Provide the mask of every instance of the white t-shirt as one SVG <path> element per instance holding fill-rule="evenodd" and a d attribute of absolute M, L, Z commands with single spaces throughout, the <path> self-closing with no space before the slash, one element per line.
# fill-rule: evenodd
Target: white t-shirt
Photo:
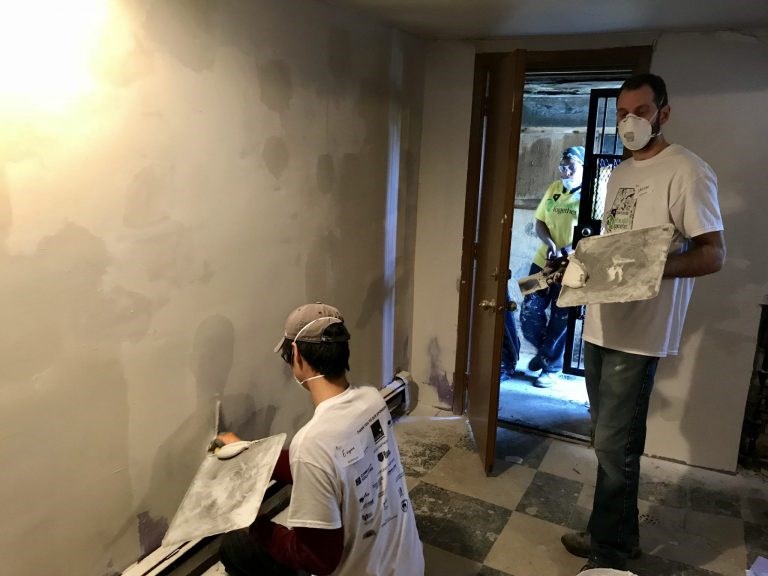
<path fill-rule="evenodd" d="M 423 548 L 419 538 L 389 411 L 378 390 L 371 386 L 351 386 L 343 393 L 322 402 L 316 407 L 313 417 L 295 436 L 290 445 L 290 466 L 294 484 L 287 519 L 287 526 L 329 529 L 344 527 L 344 549 L 341 561 L 333 576 L 422 576 L 424 572 Z"/>
<path fill-rule="evenodd" d="M 700 158 L 682 146 L 672 144 L 652 158 L 641 161 L 626 159 L 615 169 L 608 182 L 603 224 L 603 233 L 641 229 L 669 223 L 676 227 L 669 254 L 678 254 L 687 250 L 689 239 L 708 232 L 724 230 L 717 199 L 717 178 L 711 167 Z M 662 357 L 677 354 L 683 325 L 694 282 L 694 278 L 663 278 L 658 296 L 649 300 L 588 306 L 583 333 L 584 340 L 608 348 L 637 354 Z"/>

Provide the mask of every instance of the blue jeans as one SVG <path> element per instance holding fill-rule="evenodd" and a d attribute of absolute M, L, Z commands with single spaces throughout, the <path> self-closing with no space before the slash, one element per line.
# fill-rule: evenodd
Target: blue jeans
<path fill-rule="evenodd" d="M 525 296 L 520 317 L 523 336 L 537 349 L 537 353 L 544 365 L 544 372 L 558 372 L 562 370 L 569 308 L 561 308 L 555 305 L 560 292 L 560 285 L 556 284 L 546 289 L 531 293 Z M 535 274 L 543 269 L 537 265 L 532 263 L 529 274 Z M 546 317 L 549 308 L 549 319 Z"/>
<path fill-rule="evenodd" d="M 588 526 L 591 535 L 592 561 L 599 566 L 623 570 L 630 552 L 639 545 L 638 509 L 637 503 L 640 467 L 640 458 L 643 453 L 646 435 L 646 419 L 658 358 L 617 351 L 585 342 L 585 375 L 591 415 L 594 447 L 598 461 L 597 479 L 592 512 Z"/>
<path fill-rule="evenodd" d="M 502 371 L 510 375 L 514 373 L 517 362 L 519 358 L 520 343 L 517 331 L 514 313 L 507 310 L 504 314 L 504 330 L 502 352 Z M 512 300 L 507 292 L 507 305 Z"/>

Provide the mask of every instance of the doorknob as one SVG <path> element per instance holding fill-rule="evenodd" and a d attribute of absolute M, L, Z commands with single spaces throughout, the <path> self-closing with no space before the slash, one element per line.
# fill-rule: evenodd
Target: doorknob
<path fill-rule="evenodd" d="M 511 312 L 512 312 L 516 311 L 518 307 L 515 301 L 508 301 L 506 305 L 506 311 Z"/>
<path fill-rule="evenodd" d="M 588 237 L 592 235 L 593 231 L 591 227 L 587 226 L 586 226 L 582 228 L 581 233 L 582 237 Z"/>
<path fill-rule="evenodd" d="M 479 304 L 477 305 L 483 310 L 495 310 L 496 306 L 496 303 L 494 299 L 490 299 L 492 300 L 481 300 Z"/>

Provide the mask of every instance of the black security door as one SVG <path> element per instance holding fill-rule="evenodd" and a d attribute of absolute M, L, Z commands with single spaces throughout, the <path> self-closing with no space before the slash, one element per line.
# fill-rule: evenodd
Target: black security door
<path fill-rule="evenodd" d="M 620 90 L 612 89 L 595 89 L 590 92 L 590 100 L 585 150 L 585 161 L 578 223 L 574 229 L 574 247 L 581 238 L 600 234 L 607 182 L 613 170 L 623 159 L 624 150 L 616 131 L 616 101 Z M 584 376 L 583 359 L 583 342 L 581 338 L 585 307 L 578 306 L 571 309 L 567 329 L 563 373 Z"/>

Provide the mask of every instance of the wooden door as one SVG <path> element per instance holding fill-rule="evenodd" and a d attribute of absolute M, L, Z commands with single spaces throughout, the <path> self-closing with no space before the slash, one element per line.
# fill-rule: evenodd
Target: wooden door
<path fill-rule="evenodd" d="M 473 278 L 462 278 L 462 282 L 471 286 L 472 292 L 468 314 L 470 340 L 467 376 L 468 412 L 469 420 L 486 474 L 491 472 L 494 460 L 499 393 L 500 359 L 509 270 L 509 257 L 516 176 L 524 77 L 524 63 L 522 50 L 494 58 L 485 69 L 485 85 L 479 84 L 486 97 L 482 109 L 484 134 L 480 134 L 480 164 L 477 171 L 479 178 L 472 255 L 475 264 L 469 267 Z"/>

